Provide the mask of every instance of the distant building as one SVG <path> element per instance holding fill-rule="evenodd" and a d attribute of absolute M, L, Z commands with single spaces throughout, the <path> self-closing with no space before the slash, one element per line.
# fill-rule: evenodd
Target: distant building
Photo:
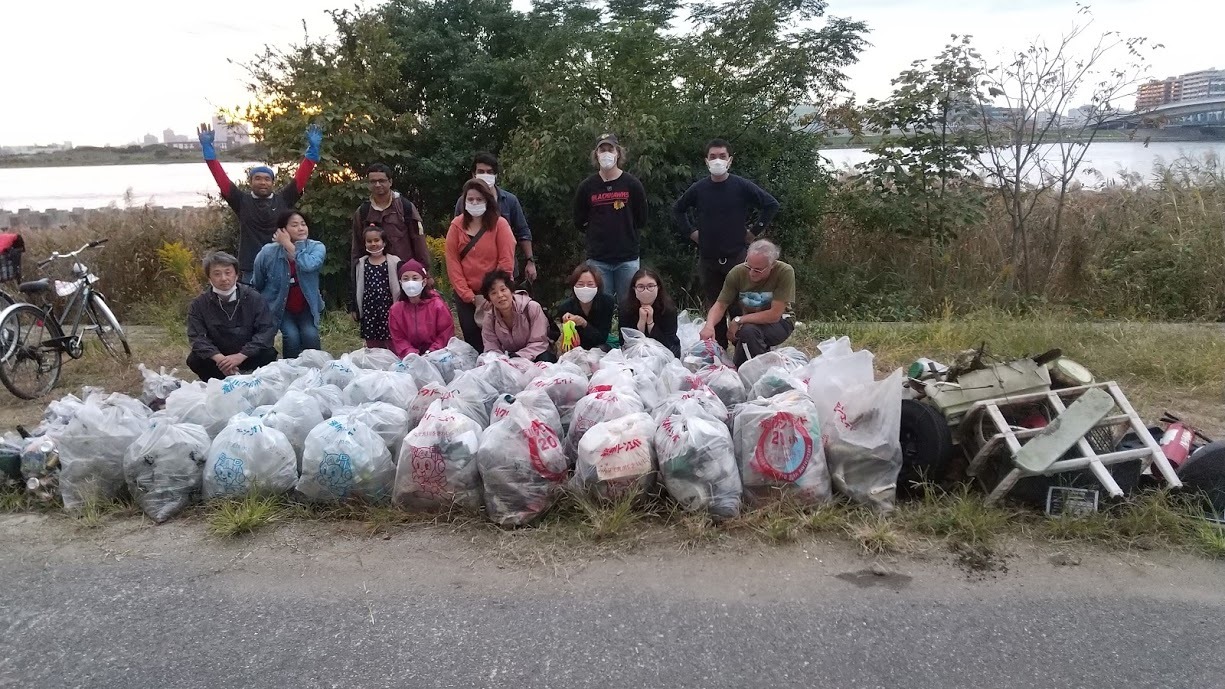
<path fill-rule="evenodd" d="M 151 134 L 146 134 L 142 140 L 142 145 L 146 146 L 150 146 L 158 144 L 158 140 L 157 137 Z"/>
<path fill-rule="evenodd" d="M 251 144 L 251 139 L 249 129 L 245 123 L 239 122 L 229 123 L 219 116 L 213 116 L 211 125 L 216 133 L 216 147 L 220 150 L 224 150 L 242 147 Z"/>
<path fill-rule="evenodd" d="M 34 155 L 44 153 L 50 153 L 69 150 L 72 148 L 71 142 L 66 142 L 63 144 L 54 144 L 40 145 L 42 144 L 0 147 L 0 154 L 7 155 Z"/>
<path fill-rule="evenodd" d="M 1182 99 L 1182 80 L 1177 77 L 1170 77 L 1161 81 L 1151 81 L 1138 86 L 1135 109 L 1139 112 L 1153 109 Z"/>
<path fill-rule="evenodd" d="M 175 134 L 173 130 L 168 128 L 163 131 L 163 142 L 167 145 L 181 144 L 190 143 L 191 141 L 188 136 Z"/>
<path fill-rule="evenodd" d="M 1194 100 L 1214 97 L 1225 96 L 1225 70 L 1208 69 L 1185 74 L 1180 77 L 1181 83 L 1181 100 Z"/>

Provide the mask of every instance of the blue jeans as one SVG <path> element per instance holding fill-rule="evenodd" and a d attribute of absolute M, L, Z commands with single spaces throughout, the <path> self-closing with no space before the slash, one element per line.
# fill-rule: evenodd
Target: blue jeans
<path fill-rule="evenodd" d="M 613 296 L 618 306 L 626 299 L 629 293 L 633 276 L 640 268 L 640 259 L 635 259 L 631 261 L 616 263 L 607 263 L 588 259 L 587 263 L 597 270 L 600 274 L 603 282 L 605 293 Z"/>
<path fill-rule="evenodd" d="M 283 353 L 284 358 L 296 358 L 306 349 L 320 349 L 321 345 L 319 332 L 309 309 L 297 314 L 283 313 L 280 325 L 280 331 L 282 335 Z"/>

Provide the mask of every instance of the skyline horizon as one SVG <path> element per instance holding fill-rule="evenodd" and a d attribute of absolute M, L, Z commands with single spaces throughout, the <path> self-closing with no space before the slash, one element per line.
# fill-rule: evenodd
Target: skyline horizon
<path fill-rule="evenodd" d="M 0 45 L 0 60 L 18 65 L 39 54 L 40 70 L 12 71 L 8 85 L 13 93 L 38 92 L 48 72 L 64 75 L 60 82 L 75 92 L 80 101 L 96 104 L 87 118 L 66 107 L 0 110 L 0 137 L 6 147 L 71 142 L 76 146 L 124 145 L 168 128 L 195 139 L 195 125 L 224 109 L 233 109 L 251 101 L 242 65 L 255 58 L 266 45 L 284 49 L 304 39 L 335 36 L 327 12 L 337 0 L 269 0 L 245 9 L 243 18 L 199 14 L 195 7 L 158 4 L 153 0 L 125 0 L 126 16 L 114 16 L 113 8 L 90 4 L 75 12 L 72 19 L 56 27 L 59 36 L 92 57 L 84 62 L 45 48 L 39 33 L 46 18 L 25 4 L 11 9 L 10 38 Z M 829 0 L 826 17 L 850 17 L 867 23 L 869 45 L 846 71 L 848 91 L 860 103 L 889 96 L 893 79 L 917 60 L 936 56 L 953 34 L 969 36 L 986 58 L 998 51 L 1018 49 L 1034 36 L 1054 42 L 1075 24 L 1087 22 L 1071 0 L 1034 0 L 1022 7 L 1000 0 L 981 0 L 970 8 L 951 9 L 936 0 Z M 1142 80 L 1165 78 L 1216 66 L 1205 47 L 1213 44 L 1212 22 L 1186 21 L 1202 13 L 1198 0 L 1110 0 L 1108 6 L 1097 6 L 1090 35 L 1111 31 L 1143 36 L 1165 48 L 1154 52 Z M 530 10 L 530 0 L 511 0 L 516 11 Z M 110 41 L 108 35 L 129 36 L 137 31 L 140 40 Z"/>

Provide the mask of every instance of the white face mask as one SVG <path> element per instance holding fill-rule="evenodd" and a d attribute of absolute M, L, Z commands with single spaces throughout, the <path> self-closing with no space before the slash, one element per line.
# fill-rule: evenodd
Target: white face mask
<path fill-rule="evenodd" d="M 229 301 L 236 292 L 238 287 L 237 283 L 227 291 L 223 291 L 214 286 L 212 290 L 214 293 L 225 300 Z"/>
<path fill-rule="evenodd" d="M 375 250 L 368 250 L 369 256 L 376 257 L 382 255 L 384 251 L 383 247 Z"/>
<path fill-rule="evenodd" d="M 608 170 L 614 167 L 617 161 L 617 154 L 613 152 L 600 152 L 597 157 L 601 169 Z"/>
<path fill-rule="evenodd" d="M 649 291 L 645 292 L 637 292 L 636 296 L 641 306 L 652 306 L 657 297 L 657 291 Z"/>
<path fill-rule="evenodd" d="M 711 174 L 715 176 L 721 176 L 727 173 L 730 165 L 729 161 L 720 159 L 712 159 L 707 161 L 708 169 Z"/>
<path fill-rule="evenodd" d="M 484 215 L 486 211 L 486 204 L 482 202 L 483 203 L 466 203 L 465 206 L 466 211 L 473 217 L 480 217 Z"/>
<path fill-rule="evenodd" d="M 479 173 L 475 175 L 475 178 L 484 182 L 491 187 L 494 187 L 496 182 L 496 175 L 487 173 Z"/>
<path fill-rule="evenodd" d="M 581 303 L 586 304 L 591 303 L 598 294 L 598 288 L 594 287 L 577 287 L 576 285 L 573 289 L 575 295 Z"/>
<path fill-rule="evenodd" d="M 405 294 L 410 297 L 417 297 L 421 295 L 424 287 L 424 282 L 422 281 L 408 280 L 410 281 L 402 281 L 401 284 L 402 289 Z"/>

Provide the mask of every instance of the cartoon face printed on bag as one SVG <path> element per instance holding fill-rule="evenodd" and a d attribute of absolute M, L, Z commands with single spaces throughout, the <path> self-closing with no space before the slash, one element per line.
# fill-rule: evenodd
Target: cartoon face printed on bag
<path fill-rule="evenodd" d="M 214 467 L 214 479 L 228 491 L 241 491 L 246 489 L 247 480 L 244 471 L 244 463 L 242 459 L 229 456 L 223 452 L 219 455 Z"/>
<path fill-rule="evenodd" d="M 318 483 L 324 486 L 339 497 L 347 494 L 353 485 L 354 477 L 351 457 L 347 454 L 328 453 L 320 463 L 317 478 Z"/>

